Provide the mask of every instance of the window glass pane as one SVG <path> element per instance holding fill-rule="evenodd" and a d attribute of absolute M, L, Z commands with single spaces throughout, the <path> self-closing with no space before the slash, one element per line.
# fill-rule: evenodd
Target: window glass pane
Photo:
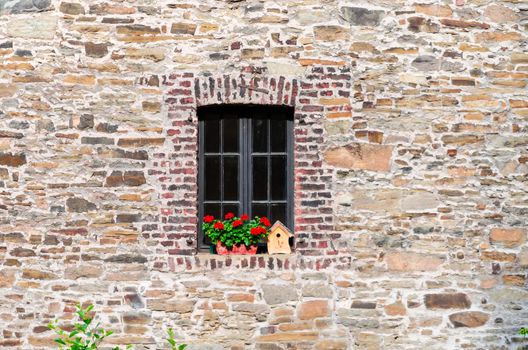
<path fill-rule="evenodd" d="M 257 203 L 253 203 L 252 208 L 252 212 L 251 217 L 257 216 L 261 217 L 266 216 L 267 218 L 268 214 L 268 206 L 267 204 Z"/>
<path fill-rule="evenodd" d="M 237 153 L 239 149 L 239 119 L 234 119 L 230 118 L 228 119 L 224 119 L 222 129 L 223 127 L 223 144 L 224 148 L 223 151 L 226 152 Z"/>
<path fill-rule="evenodd" d="M 238 200 L 239 174 L 239 156 L 224 156 L 223 160 L 224 172 L 224 200 Z"/>
<path fill-rule="evenodd" d="M 268 128 L 267 130 L 268 124 L 268 120 L 262 119 L 252 119 L 252 126 L 253 148 L 253 152 L 268 152 L 267 146 Z"/>
<path fill-rule="evenodd" d="M 204 121 L 204 149 L 206 153 L 218 153 L 220 149 L 220 124 L 219 120 L 215 119 L 209 119 Z"/>
<path fill-rule="evenodd" d="M 215 217 L 215 219 L 219 219 L 222 217 L 220 216 L 221 212 L 220 203 L 208 203 L 204 204 L 204 216 L 207 215 L 211 215 Z M 201 218 L 200 222 L 204 219 L 202 218 Z"/>
<path fill-rule="evenodd" d="M 220 200 L 220 160 L 219 156 L 206 156 L 204 164 L 205 169 L 204 184 L 205 189 L 204 194 L 204 200 Z"/>
<path fill-rule="evenodd" d="M 252 178 L 253 180 L 252 184 L 253 188 L 253 199 L 258 200 L 267 200 L 268 198 L 267 193 L 268 185 L 267 161 L 267 157 L 261 156 L 254 156 L 253 161 Z"/>
<path fill-rule="evenodd" d="M 272 224 L 272 225 L 278 220 L 282 222 L 283 224 L 288 225 L 287 219 L 286 216 L 286 205 L 284 204 L 271 204 L 271 211 L 270 220 Z"/>
<path fill-rule="evenodd" d="M 271 156 L 271 200 L 286 200 L 286 186 L 287 182 L 286 161 L 286 156 Z"/>
<path fill-rule="evenodd" d="M 231 212 L 235 214 L 235 216 L 239 216 L 240 215 L 239 210 L 239 204 L 237 203 L 224 203 L 223 210 L 222 219 L 226 213 Z"/>
<path fill-rule="evenodd" d="M 286 152 L 286 124 L 287 126 L 286 120 L 271 120 L 270 123 L 271 151 L 274 152 Z"/>

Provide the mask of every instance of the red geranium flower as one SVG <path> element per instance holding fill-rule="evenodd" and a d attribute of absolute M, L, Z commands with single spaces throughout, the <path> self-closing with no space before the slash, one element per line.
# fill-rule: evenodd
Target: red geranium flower
<path fill-rule="evenodd" d="M 234 220 L 232 224 L 232 226 L 233 228 L 243 225 L 243 222 L 240 220 Z"/>
<path fill-rule="evenodd" d="M 246 214 L 244 214 L 239 218 L 244 221 L 249 220 L 249 216 Z"/>
<path fill-rule="evenodd" d="M 235 216 L 234 213 L 230 212 L 229 212 L 225 214 L 225 219 L 227 220 L 231 219 Z"/>
<path fill-rule="evenodd" d="M 254 235 L 266 234 L 266 229 L 260 226 L 259 226 L 252 228 L 250 231 L 251 234 Z"/>
<path fill-rule="evenodd" d="M 210 223 L 214 221 L 214 216 L 210 215 L 205 215 L 203 221 L 206 223 Z"/>
<path fill-rule="evenodd" d="M 269 218 L 263 217 L 260 219 L 260 223 L 261 223 L 268 227 L 272 225 L 271 224 L 269 220 L 267 219 Z"/>
<path fill-rule="evenodd" d="M 224 224 L 222 222 L 218 221 L 214 224 L 213 228 L 214 226 L 214 229 L 223 230 L 224 228 Z"/>

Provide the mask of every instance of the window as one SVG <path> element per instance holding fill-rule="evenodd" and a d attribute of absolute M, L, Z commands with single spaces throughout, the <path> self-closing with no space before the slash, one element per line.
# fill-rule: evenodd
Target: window
<path fill-rule="evenodd" d="M 233 212 L 238 216 L 244 213 L 253 216 L 267 216 L 273 224 L 277 219 L 293 229 L 293 109 L 289 107 L 271 106 L 225 105 L 221 106 L 207 106 L 198 108 L 199 126 L 199 217 L 212 214 L 218 219 L 228 212 Z M 210 243 L 201 231 L 201 225 L 198 226 L 199 248 L 208 248 Z"/>

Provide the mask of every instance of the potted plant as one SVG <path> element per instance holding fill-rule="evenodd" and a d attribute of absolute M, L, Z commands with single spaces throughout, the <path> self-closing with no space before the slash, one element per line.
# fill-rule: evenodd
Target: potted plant
<path fill-rule="evenodd" d="M 260 217 L 256 216 L 251 220 L 248 215 L 244 214 L 237 218 L 232 212 L 225 213 L 224 220 L 215 219 L 213 216 L 209 215 L 204 216 L 203 221 L 203 232 L 216 246 L 216 252 L 221 255 L 234 254 L 256 254 L 257 250 L 257 244 L 262 240 L 266 238 L 269 234 L 270 221 L 265 217 Z"/>

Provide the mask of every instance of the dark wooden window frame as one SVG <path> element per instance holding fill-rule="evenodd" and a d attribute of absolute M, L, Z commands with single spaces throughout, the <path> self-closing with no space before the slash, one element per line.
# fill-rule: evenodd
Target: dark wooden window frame
<path fill-rule="evenodd" d="M 198 213 L 199 217 L 197 230 L 198 234 L 198 249 L 209 249 L 209 245 L 205 244 L 201 224 L 203 216 L 207 214 L 204 210 L 204 199 L 205 177 L 204 171 L 205 153 L 205 142 L 201 142 L 205 139 L 205 121 L 213 119 L 219 119 L 219 115 L 230 112 L 245 115 L 240 118 L 239 129 L 239 197 L 241 212 L 236 214 L 248 213 L 252 215 L 251 208 L 253 191 L 252 170 L 252 156 L 267 156 L 268 174 L 271 166 L 271 155 L 286 155 L 286 200 L 281 202 L 286 205 L 286 225 L 293 230 L 294 226 L 294 161 L 293 157 L 294 141 L 293 123 L 294 108 L 286 106 L 252 105 L 209 105 L 198 108 L 199 127 L 198 132 L 198 141 L 199 145 L 198 154 Z M 256 153 L 252 152 L 252 115 L 274 113 L 274 117 L 269 118 L 267 124 L 270 128 L 270 119 L 284 119 L 286 123 L 286 152 L 272 152 L 270 144 L 271 133 L 267 132 L 268 152 Z M 277 203 L 280 201 L 270 199 L 271 179 L 268 175 L 268 200 L 258 202 L 267 203 Z M 218 155 L 224 155 L 220 146 Z M 221 135 L 220 143 L 222 146 L 223 140 Z"/>

